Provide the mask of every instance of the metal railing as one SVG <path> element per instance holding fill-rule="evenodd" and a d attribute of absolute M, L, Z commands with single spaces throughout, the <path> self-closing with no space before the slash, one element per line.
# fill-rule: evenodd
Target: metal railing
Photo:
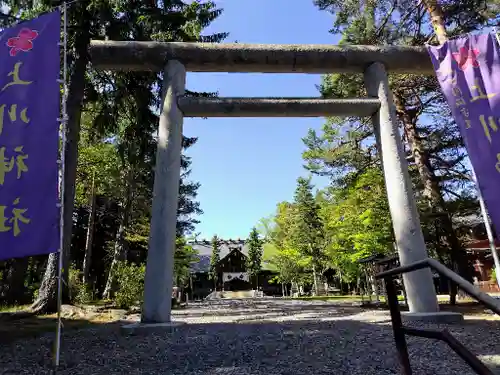
<path fill-rule="evenodd" d="M 378 279 L 384 279 L 387 293 L 387 301 L 390 311 L 395 342 L 403 375 L 412 375 L 412 371 L 408 351 L 406 340 L 406 335 L 429 338 L 443 341 L 456 353 L 479 375 L 495 375 L 492 371 L 463 345 L 450 334 L 447 330 L 439 331 L 423 329 L 410 328 L 403 325 L 396 288 L 394 281 L 394 276 L 426 268 L 430 268 L 455 283 L 464 291 L 479 302 L 500 316 L 500 302 L 494 298 L 483 292 L 454 272 L 435 260 L 429 258 L 411 264 L 391 269 L 380 273 L 375 276 Z"/>

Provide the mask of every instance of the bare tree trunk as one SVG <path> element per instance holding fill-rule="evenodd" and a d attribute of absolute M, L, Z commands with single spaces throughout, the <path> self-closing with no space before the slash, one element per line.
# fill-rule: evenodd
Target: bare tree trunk
<path fill-rule="evenodd" d="M 32 311 L 38 314 L 47 313 L 51 313 L 57 311 L 57 282 L 59 253 L 53 253 L 49 255 L 43 279 L 38 293 L 38 297 L 31 307 Z"/>
<path fill-rule="evenodd" d="M 375 294 L 375 299 L 378 304 L 380 301 L 380 293 L 379 284 L 379 280 L 376 279 L 374 275 L 373 277 L 372 275 L 374 288 Z"/>
<path fill-rule="evenodd" d="M 125 199 L 121 214 L 120 225 L 116 235 L 113 260 L 109 271 L 106 285 L 103 294 L 103 298 L 108 299 L 112 298 L 116 292 L 118 286 L 116 278 L 116 270 L 119 262 L 127 260 L 127 253 L 128 251 L 125 236 L 129 224 L 130 212 L 132 207 L 133 191 L 133 176 L 134 178 L 133 168 L 128 172 Z"/>
<path fill-rule="evenodd" d="M 90 209 L 88 222 L 87 235 L 86 241 L 85 252 L 83 264 L 83 283 L 89 285 L 90 283 L 89 279 L 90 275 L 90 267 L 91 263 L 93 240 L 94 228 L 96 205 L 95 182 L 95 171 L 92 178 L 91 198 L 90 203 Z"/>
<path fill-rule="evenodd" d="M 315 265 L 313 263 L 313 273 L 314 291 L 314 295 L 318 295 L 318 282 L 317 278 L 316 269 Z"/>
<path fill-rule="evenodd" d="M 366 267 L 364 271 L 365 275 L 365 281 L 366 287 L 365 285 L 365 290 L 368 296 L 369 302 L 371 302 L 372 298 L 372 288 L 371 279 L 368 271 Z"/>
<path fill-rule="evenodd" d="M 445 239 L 451 249 L 451 258 L 454 271 L 458 273 L 467 280 L 471 282 L 472 278 L 468 265 L 465 252 L 455 233 L 451 219 L 445 212 L 440 212 L 443 214 L 440 218 L 444 229 L 449 237 Z M 448 40 L 443 12 L 441 7 L 436 0 L 423 0 L 422 2 L 426 8 L 431 18 L 431 22 L 435 31 L 439 43 L 442 44 Z M 450 295 L 450 304 L 456 304 L 457 285 L 451 282 Z M 436 208 L 444 208 L 444 201 L 439 190 L 439 201 L 436 197 L 435 203 L 439 203 Z M 459 295 L 465 295 L 462 290 Z"/>
<path fill-rule="evenodd" d="M 108 275 L 107 281 L 103 295 L 103 299 L 111 299 L 115 294 L 118 287 L 116 277 L 116 270 L 119 262 L 125 261 L 127 257 L 126 250 L 126 246 L 124 242 L 126 228 L 123 217 L 116 235 L 114 250 L 114 254 L 113 258 Z"/>
<path fill-rule="evenodd" d="M 336 270 L 338 271 L 339 287 L 340 293 L 342 296 L 343 292 L 343 288 L 342 273 L 340 269 Z"/>
<path fill-rule="evenodd" d="M 81 107 L 84 95 L 86 67 L 89 61 L 88 48 L 90 41 L 90 17 L 87 10 L 89 0 L 83 0 L 69 9 L 78 14 L 82 21 L 76 28 L 74 52 L 74 58 L 68 92 L 67 107 L 68 120 L 66 134 L 64 189 L 65 195 L 63 199 L 64 210 L 63 215 L 63 247 L 62 252 L 63 262 L 63 301 L 69 301 L 68 284 L 68 274 L 72 233 L 75 188 L 78 154 L 78 146 L 80 135 Z M 37 313 L 48 313 L 57 311 L 57 285 L 58 253 L 49 254 L 47 266 L 37 299 L 32 306 L 33 311 Z"/>

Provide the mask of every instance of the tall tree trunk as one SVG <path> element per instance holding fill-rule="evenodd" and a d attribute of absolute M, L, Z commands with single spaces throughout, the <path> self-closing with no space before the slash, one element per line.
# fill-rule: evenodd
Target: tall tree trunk
<path fill-rule="evenodd" d="M 472 276 L 468 264 L 465 252 L 460 243 L 453 228 L 451 219 L 448 215 L 444 215 L 440 218 L 443 225 L 443 229 L 450 235 L 447 241 L 451 248 L 451 258 L 454 270 L 469 281 L 472 281 Z M 422 2 L 426 8 L 431 18 L 431 22 L 437 37 L 438 42 L 441 44 L 445 43 L 448 39 L 443 11 L 441 7 L 436 0 L 423 0 Z M 450 290 L 450 303 L 455 305 L 457 286 L 453 283 L 451 283 L 452 288 Z M 441 194 L 438 195 L 441 201 L 440 207 L 444 207 L 444 201 Z"/>
<path fill-rule="evenodd" d="M 436 0 L 422 0 L 422 2 L 426 8 L 431 18 L 431 23 L 433 27 L 437 37 L 438 42 L 441 44 L 445 43 L 448 39 L 445 24 L 444 16 L 441 7 Z"/>
<path fill-rule="evenodd" d="M 315 265 L 313 263 L 313 273 L 314 291 L 314 295 L 318 295 L 318 282 L 317 278 L 316 269 Z"/>
<path fill-rule="evenodd" d="M 90 286 L 90 279 L 89 281 L 90 273 L 90 267 L 92 255 L 93 238 L 96 206 L 95 181 L 95 171 L 92 178 L 91 196 L 90 203 L 90 209 L 88 223 L 86 242 L 84 258 L 83 265 L 83 283 Z"/>
<path fill-rule="evenodd" d="M 116 276 L 116 270 L 119 262 L 127 260 L 127 253 L 128 251 L 125 239 L 125 235 L 128 228 L 130 215 L 132 206 L 134 184 L 133 181 L 134 174 L 132 169 L 130 169 L 126 180 L 127 182 L 125 197 L 125 200 L 122 208 L 120 224 L 116 236 L 113 259 L 110 268 L 105 289 L 103 293 L 103 298 L 108 299 L 112 298 L 116 292 L 118 286 Z"/>
<path fill-rule="evenodd" d="M 68 274 L 72 233 L 74 201 L 78 154 L 78 146 L 80 135 L 81 107 L 84 95 L 86 66 L 89 62 L 88 48 L 90 41 L 90 16 L 87 10 L 89 0 L 73 4 L 67 12 L 71 15 L 74 11 L 75 17 L 70 18 L 80 19 L 81 23 L 76 28 L 75 42 L 73 53 L 74 62 L 71 73 L 68 91 L 67 106 L 68 121 L 66 131 L 65 159 L 64 190 L 63 203 L 64 207 L 63 218 L 63 243 L 62 254 L 63 301 L 69 301 L 68 282 Z M 59 253 L 49 254 L 47 266 L 37 299 L 32 306 L 32 310 L 37 313 L 48 313 L 57 311 L 57 274 L 59 259 Z"/>
<path fill-rule="evenodd" d="M 195 301 L 194 290 L 193 285 L 192 274 L 190 271 L 189 278 L 190 292 L 191 296 L 191 300 L 194 301 Z"/>
<path fill-rule="evenodd" d="M 30 309 L 37 314 L 50 313 L 57 311 L 57 287 L 58 263 L 59 253 L 51 253 L 48 258 L 47 264 L 43 278 L 39 291 L 38 297 Z"/>

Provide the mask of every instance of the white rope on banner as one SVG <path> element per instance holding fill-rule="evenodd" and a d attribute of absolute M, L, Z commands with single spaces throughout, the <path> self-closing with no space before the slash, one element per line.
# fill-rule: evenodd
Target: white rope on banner
<path fill-rule="evenodd" d="M 60 129 L 61 135 L 60 172 L 60 182 L 59 195 L 60 203 L 58 204 L 60 209 L 60 228 L 59 251 L 58 273 L 57 280 L 57 322 L 55 348 L 54 366 L 57 370 L 60 362 L 60 355 L 62 323 L 61 317 L 62 295 L 63 280 L 62 279 L 63 267 L 64 211 L 64 202 L 65 190 L 64 186 L 65 174 L 66 131 L 68 118 L 67 111 L 67 99 L 68 95 L 67 78 L 67 4 L 65 1 L 60 8 L 62 13 L 63 31 L 63 41 L 58 43 L 63 49 L 63 65 L 62 78 L 57 81 L 62 84 L 62 95 L 61 116 L 58 120 L 61 125 Z"/>

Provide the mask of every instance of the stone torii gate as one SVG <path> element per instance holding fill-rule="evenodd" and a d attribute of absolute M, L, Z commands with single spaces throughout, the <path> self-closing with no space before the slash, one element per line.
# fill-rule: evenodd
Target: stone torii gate
<path fill-rule="evenodd" d="M 138 42 L 91 41 L 91 59 L 94 67 L 100 69 L 136 71 L 165 71 L 162 95 L 163 105 L 160 115 L 151 225 L 145 282 L 144 304 L 141 323 L 169 323 L 171 318 L 171 302 L 176 225 L 176 216 L 178 201 L 183 117 L 284 117 L 371 116 L 382 161 L 386 187 L 397 247 L 402 266 L 428 257 L 413 193 L 392 97 L 386 72 L 402 73 L 435 74 L 425 48 L 416 47 L 382 46 L 279 45 Z M 186 71 L 199 72 L 322 73 L 363 73 L 368 97 L 347 99 L 297 98 L 202 98 L 185 96 Z M 423 269 L 403 275 L 411 313 L 437 314 L 439 310 L 430 269 Z"/>

